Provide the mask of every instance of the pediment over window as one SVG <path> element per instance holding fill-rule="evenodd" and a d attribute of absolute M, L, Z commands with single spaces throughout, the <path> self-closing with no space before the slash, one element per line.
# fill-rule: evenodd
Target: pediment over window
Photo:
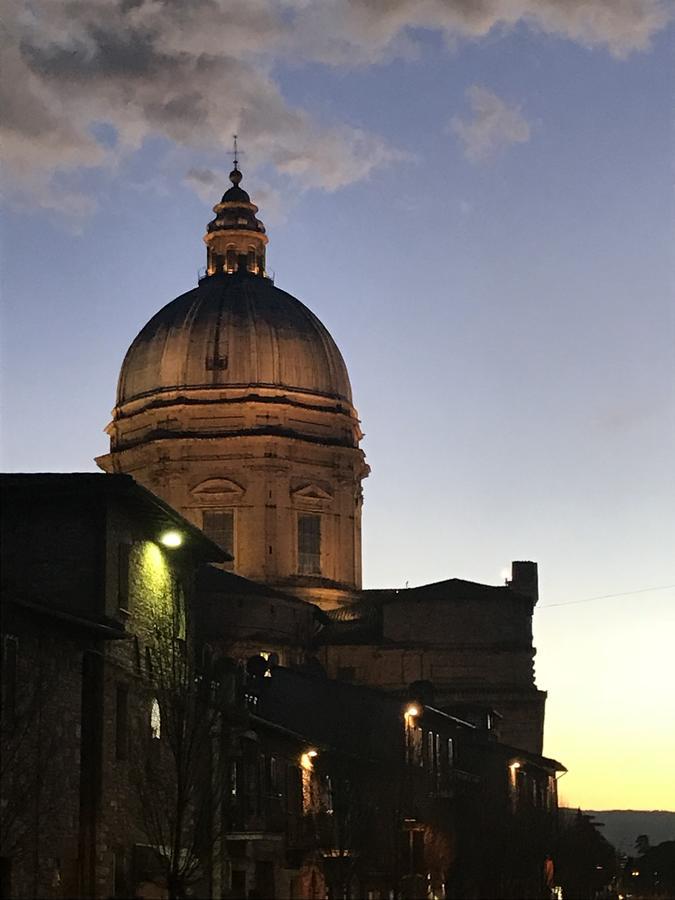
<path fill-rule="evenodd" d="M 333 496 L 315 483 L 311 483 L 295 489 L 291 493 L 291 497 L 296 501 L 317 504 L 323 504 L 332 502 Z"/>
<path fill-rule="evenodd" d="M 191 492 L 194 497 L 208 500 L 223 499 L 234 499 L 239 497 L 245 493 L 245 488 L 230 479 L 222 478 L 209 478 L 192 488 Z"/>

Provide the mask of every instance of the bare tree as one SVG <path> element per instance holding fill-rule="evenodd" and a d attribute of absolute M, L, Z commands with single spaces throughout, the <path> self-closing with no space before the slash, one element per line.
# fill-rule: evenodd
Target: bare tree
<path fill-rule="evenodd" d="M 32 887 L 37 896 L 40 888 L 41 868 L 40 846 L 51 838 L 45 827 L 58 814 L 61 798 L 56 775 L 63 756 L 62 741 L 58 740 L 55 704 L 58 671 L 52 645 L 38 632 L 28 644 L 29 663 L 23 666 L 17 682 L 16 670 L 10 675 L 9 666 L 3 665 L 3 676 L 14 683 L 4 685 L 0 737 L 0 856 L 25 860 L 26 869 L 32 871 Z M 7 645 L 17 638 L 3 636 L 3 655 L 8 653 Z"/>
<path fill-rule="evenodd" d="M 219 836 L 220 809 L 224 792 L 226 769 L 220 754 L 222 717 L 219 708 L 218 684 L 211 679 L 210 666 L 201 659 L 192 641 L 186 638 L 186 612 L 183 598 L 179 594 L 166 608 L 166 614 L 157 617 L 151 625 L 148 636 L 151 649 L 152 673 L 147 698 L 139 713 L 135 736 L 138 757 L 132 769 L 140 804 L 140 815 L 147 841 L 155 848 L 157 862 L 172 898 L 184 898 L 188 887 L 205 875 L 205 870 Z"/>

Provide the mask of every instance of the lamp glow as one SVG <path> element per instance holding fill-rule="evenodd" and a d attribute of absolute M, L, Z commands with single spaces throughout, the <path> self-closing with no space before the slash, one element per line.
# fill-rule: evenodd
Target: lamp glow
<path fill-rule="evenodd" d="M 520 768 L 521 767 L 521 763 L 516 761 L 509 765 L 510 770 L 515 770 Z"/>
<path fill-rule="evenodd" d="M 412 718 L 418 716 L 420 713 L 419 707 L 415 704 L 411 704 L 406 708 L 404 716 L 408 718 Z"/>
<path fill-rule="evenodd" d="M 307 756 L 310 758 L 315 758 L 318 754 L 318 752 L 314 749 L 309 749 L 311 750 L 307 751 Z"/>
<path fill-rule="evenodd" d="M 178 531 L 170 530 L 162 534 L 160 538 L 160 543 L 169 548 L 176 548 L 182 545 L 183 541 L 183 536 Z"/>

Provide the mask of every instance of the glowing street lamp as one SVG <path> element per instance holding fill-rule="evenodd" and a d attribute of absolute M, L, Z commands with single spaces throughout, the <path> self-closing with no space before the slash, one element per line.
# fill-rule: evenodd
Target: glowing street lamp
<path fill-rule="evenodd" d="M 509 777 L 511 788 L 515 791 L 517 784 L 517 772 L 521 767 L 521 763 L 516 760 L 512 762 L 508 765 L 509 773 Z M 515 794 L 514 797 L 515 800 Z"/>
<path fill-rule="evenodd" d="M 407 719 L 411 719 L 419 716 L 420 712 L 419 707 L 415 704 L 409 704 L 404 713 L 404 717 Z"/>
<path fill-rule="evenodd" d="M 318 756 L 318 751 L 314 749 L 310 749 L 301 754 L 301 768 L 306 771 L 312 770 L 313 766 L 313 760 Z"/>
<path fill-rule="evenodd" d="M 176 548 L 181 546 L 183 542 L 183 537 L 181 533 L 175 530 L 170 530 L 163 533 L 160 537 L 160 543 L 169 548 Z"/>

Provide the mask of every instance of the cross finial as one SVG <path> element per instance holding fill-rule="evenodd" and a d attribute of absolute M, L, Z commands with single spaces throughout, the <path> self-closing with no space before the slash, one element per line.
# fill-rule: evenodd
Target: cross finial
<path fill-rule="evenodd" d="M 238 137 L 235 133 L 233 136 L 233 154 L 234 158 L 233 163 L 234 170 L 238 170 Z"/>

